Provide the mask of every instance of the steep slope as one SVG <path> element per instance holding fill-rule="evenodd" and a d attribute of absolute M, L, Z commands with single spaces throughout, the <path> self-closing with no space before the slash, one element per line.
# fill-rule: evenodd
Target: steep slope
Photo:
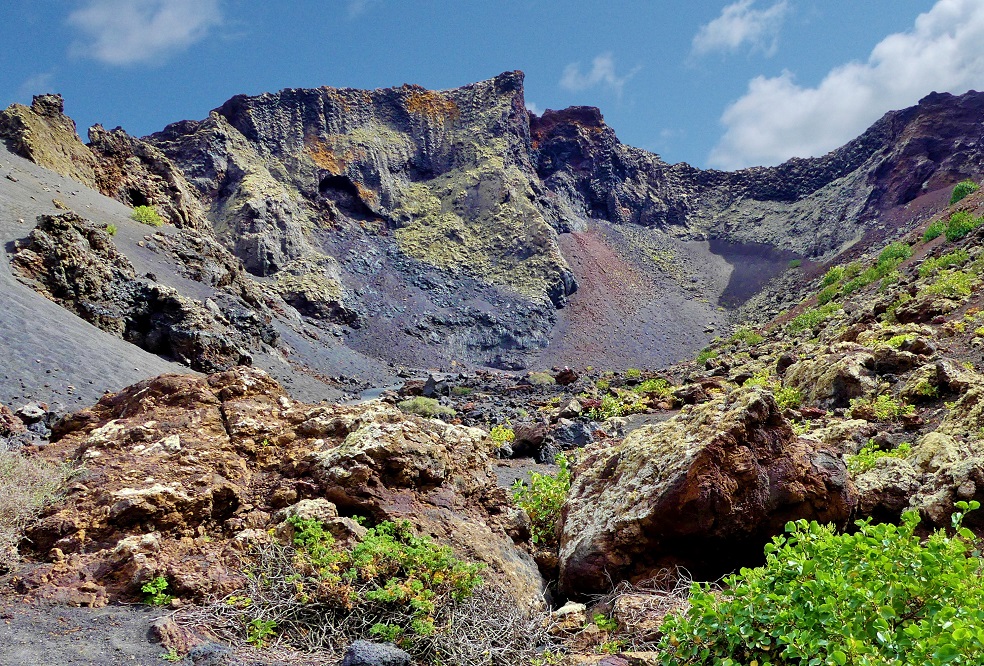
<path fill-rule="evenodd" d="M 942 208 L 943 190 L 959 179 L 984 175 L 981 141 L 984 94 L 932 94 L 910 109 L 890 112 L 857 139 L 822 157 L 729 173 L 664 163 L 657 155 L 622 144 L 596 108 L 578 107 L 531 116 L 524 107 L 522 72 L 508 72 L 486 81 L 442 92 L 411 85 L 368 91 L 327 87 L 232 98 L 201 121 L 182 121 L 142 140 L 94 126 L 85 149 L 56 96 L 40 96 L 30 108 L 15 105 L 0 115 L 0 132 L 11 149 L 130 205 L 153 205 L 171 223 L 214 246 L 216 260 L 227 265 L 242 263 L 241 277 L 265 294 L 255 312 L 304 330 L 313 352 L 332 339 L 361 355 L 400 365 L 449 368 L 458 363 L 514 368 L 580 362 L 616 368 L 664 365 L 692 354 L 726 324 L 726 315 L 756 293 L 755 310 L 776 313 L 796 303 L 811 279 L 829 263 L 893 239 Z M 300 362 L 316 374 L 328 370 L 314 352 Z M 803 271 L 786 271 L 790 259 L 805 258 Z"/>

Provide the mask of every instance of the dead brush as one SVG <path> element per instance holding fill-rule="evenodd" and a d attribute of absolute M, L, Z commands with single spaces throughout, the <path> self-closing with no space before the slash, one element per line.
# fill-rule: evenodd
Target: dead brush
<path fill-rule="evenodd" d="M 693 582 L 689 572 L 681 568 L 673 570 L 663 570 L 653 577 L 634 584 L 624 580 L 615 585 L 611 592 L 599 598 L 594 607 L 600 609 L 610 609 L 609 613 L 619 626 L 613 633 L 623 650 L 653 650 L 660 636 L 659 629 L 665 617 L 671 613 L 685 611 L 689 606 L 689 594 Z"/>
<path fill-rule="evenodd" d="M 66 482 L 74 473 L 70 466 L 63 465 L 59 466 L 35 457 L 26 456 L 18 451 L 0 450 L 0 502 L 0 572 L 12 569 L 19 558 L 17 548 L 24 535 L 25 530 L 38 518 L 45 506 L 58 497 Z"/>
<path fill-rule="evenodd" d="M 298 551 L 292 546 L 273 541 L 255 544 L 245 559 L 243 569 L 249 572 L 243 589 L 204 606 L 181 609 L 174 617 L 179 624 L 238 646 L 253 645 L 275 654 L 295 650 L 339 659 L 348 645 L 358 639 L 385 640 L 371 630 L 381 624 L 404 626 L 413 621 L 413 608 L 397 603 L 366 603 L 368 587 L 352 586 L 345 595 L 318 599 L 306 598 L 301 591 L 304 579 L 310 580 L 299 566 Z M 552 643 L 546 631 L 546 613 L 524 609 L 498 582 L 484 581 L 469 596 L 456 600 L 449 594 L 434 599 L 434 632 L 426 635 L 408 633 L 399 638 L 399 645 L 422 664 L 439 663 L 467 666 L 511 666 L 528 663 Z M 256 626 L 272 628 L 261 637 L 255 630 Z"/>

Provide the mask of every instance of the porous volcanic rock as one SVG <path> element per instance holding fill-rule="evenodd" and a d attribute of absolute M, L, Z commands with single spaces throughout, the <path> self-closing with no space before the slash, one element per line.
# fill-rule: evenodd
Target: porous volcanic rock
<path fill-rule="evenodd" d="M 841 458 L 818 447 L 817 443 L 795 436 L 770 392 L 757 389 L 742 389 L 688 409 L 667 422 L 638 429 L 618 443 L 588 448 L 584 461 L 578 464 L 564 511 L 560 553 L 562 590 L 571 595 L 606 592 L 614 581 L 646 579 L 663 567 L 685 566 L 697 577 L 716 576 L 762 554 L 760 548 L 790 520 L 803 518 L 844 524 L 856 503 L 856 493 Z"/>
<path fill-rule="evenodd" d="M 518 598 L 533 602 L 540 598 L 541 580 L 531 557 L 508 534 L 524 515 L 509 506 L 505 491 L 496 486 L 492 465 L 495 446 L 483 431 L 407 415 L 383 403 L 313 406 L 292 401 L 275 381 L 260 370 L 241 367 L 208 376 L 165 375 L 105 396 L 96 406 L 68 416 L 55 425 L 54 441 L 39 454 L 54 461 L 74 460 L 84 464 L 84 471 L 66 499 L 53 507 L 28 534 L 33 557 L 52 562 L 21 582 L 21 588 L 38 597 L 53 589 L 95 583 L 106 589 L 108 597 L 132 597 L 142 582 L 159 575 L 166 576 L 175 595 L 198 598 L 235 589 L 241 575 L 240 555 L 248 540 L 275 527 L 288 507 L 297 512 L 313 506 L 326 515 L 340 513 L 339 528 L 346 527 L 347 516 L 363 515 L 371 522 L 408 519 L 417 529 L 453 546 L 463 556 L 488 563 L 490 574 L 504 580 Z M 347 525 L 357 539 L 359 526 Z"/>
<path fill-rule="evenodd" d="M 261 342 L 272 342 L 274 337 L 264 320 L 242 301 L 239 314 L 233 303 L 226 314 L 214 312 L 201 302 L 180 295 L 176 290 L 147 279 L 138 278 L 132 264 L 117 248 L 105 229 L 70 212 L 54 216 L 42 214 L 26 245 L 19 248 L 12 261 L 13 266 L 45 296 L 71 310 L 87 321 L 142 348 L 177 360 L 196 370 L 210 372 L 250 363 L 251 358 L 246 349 Z"/>
<path fill-rule="evenodd" d="M 807 403 L 814 404 L 827 408 L 847 407 L 853 398 L 861 397 L 874 392 L 878 385 L 874 375 L 875 358 L 868 350 L 861 348 L 847 352 L 833 353 L 806 359 L 793 364 L 787 370 L 783 378 L 788 385 L 801 391 Z"/>

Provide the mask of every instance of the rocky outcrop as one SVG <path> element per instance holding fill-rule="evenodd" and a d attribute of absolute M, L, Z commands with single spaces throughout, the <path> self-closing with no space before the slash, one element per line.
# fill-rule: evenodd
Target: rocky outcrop
<path fill-rule="evenodd" d="M 131 596 L 145 580 L 162 575 L 172 582 L 173 593 L 194 597 L 230 590 L 239 582 L 241 549 L 292 514 L 323 518 L 331 531 L 358 539 L 362 528 L 348 517 L 361 514 L 372 524 L 384 520 L 408 520 L 421 532 L 435 536 L 471 559 L 482 561 L 522 600 L 538 600 L 541 582 L 534 563 L 521 546 L 529 531 L 521 512 L 509 509 L 505 491 L 496 486 L 491 466 L 494 445 L 483 431 L 405 415 L 384 404 L 312 406 L 292 401 L 275 381 L 258 369 L 238 368 L 206 377 L 166 375 L 106 396 L 96 406 L 68 416 L 55 426 L 55 442 L 42 449 L 46 459 L 84 463 L 84 471 L 65 500 L 52 508 L 30 533 L 30 549 L 53 562 L 21 585 L 34 594 L 84 581 L 104 587 L 107 596 Z"/>
<path fill-rule="evenodd" d="M 96 171 L 98 164 L 95 157 L 82 142 L 77 133 L 74 121 L 64 114 L 64 103 L 61 95 L 46 94 L 34 96 L 31 107 L 15 104 L 0 113 L 0 138 L 4 139 L 11 151 L 57 173 L 74 179 L 88 187 L 96 188 Z"/>
<path fill-rule="evenodd" d="M 770 393 L 756 389 L 745 389 L 685 410 L 683 414 L 664 423 L 638 429 L 618 443 L 588 449 L 583 461 L 578 464 L 564 511 L 561 547 L 561 588 L 570 595 L 606 592 L 614 581 L 647 579 L 665 567 L 682 566 L 699 578 L 708 579 L 761 556 L 761 549 L 771 536 L 781 532 L 787 521 L 803 518 L 844 524 L 856 503 L 856 493 L 840 457 L 794 435 Z"/>
<path fill-rule="evenodd" d="M 878 384 L 873 371 L 875 367 L 875 359 L 868 350 L 855 348 L 847 352 L 834 353 L 803 360 L 790 365 L 783 378 L 789 385 L 801 391 L 808 402 L 827 408 L 847 407 L 852 399 L 869 395 L 877 389 Z"/>
<path fill-rule="evenodd" d="M 95 179 L 97 190 L 131 207 L 144 206 L 153 206 L 165 220 L 176 226 L 203 229 L 210 227 L 205 210 L 198 198 L 198 193 L 187 181 L 182 173 L 155 147 L 144 141 L 131 137 L 120 128 L 108 131 L 100 125 L 95 125 L 88 131 L 89 147 L 97 159 Z"/>
<path fill-rule="evenodd" d="M 19 248 L 12 261 L 14 267 L 44 295 L 68 308 L 87 321 L 148 351 L 178 360 L 196 370 L 211 372 L 251 362 L 248 347 L 274 342 L 276 336 L 264 320 L 243 302 L 237 312 L 234 302 L 225 314 L 216 306 L 211 309 L 201 302 L 180 295 L 177 291 L 146 278 L 138 278 L 130 261 L 118 250 L 104 227 L 98 227 L 72 212 L 56 216 L 41 216 L 27 243 Z"/>

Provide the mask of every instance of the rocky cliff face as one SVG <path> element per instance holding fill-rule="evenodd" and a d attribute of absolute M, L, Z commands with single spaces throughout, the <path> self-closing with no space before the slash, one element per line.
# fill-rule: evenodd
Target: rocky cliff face
<path fill-rule="evenodd" d="M 525 109 L 521 72 L 508 72 L 492 79 L 445 92 L 410 85 L 373 91 L 327 88 L 234 97 L 200 121 L 180 121 L 143 140 L 95 126 L 84 147 L 56 96 L 40 96 L 30 108 L 14 105 L 0 116 L 0 133 L 15 151 L 128 204 L 155 206 L 169 222 L 217 240 L 226 265 L 240 262 L 287 314 L 342 337 L 353 350 L 387 361 L 413 365 L 445 365 L 454 360 L 517 368 L 527 366 L 541 348 L 580 344 L 571 329 L 619 330 L 618 338 L 640 340 L 659 330 L 664 353 L 637 342 L 619 354 L 643 354 L 640 364 L 669 362 L 706 343 L 716 322 L 715 305 L 735 306 L 761 287 L 759 280 L 782 271 L 791 256 L 829 262 L 852 243 L 860 248 L 910 227 L 940 206 L 931 194 L 965 177 L 979 177 L 984 170 L 981 144 L 984 94 L 932 94 L 912 108 L 888 113 L 860 137 L 823 157 L 728 173 L 665 163 L 657 155 L 622 144 L 596 108 L 578 107 L 531 116 Z M 591 267 L 612 262 L 640 294 L 639 312 L 618 312 L 607 306 L 618 295 L 592 289 L 572 316 L 556 315 L 577 296 L 578 281 L 596 286 Z M 746 275 L 729 251 L 749 245 L 766 260 L 760 276 Z M 554 349 L 544 357 L 605 361 L 591 343 L 583 349 Z M 691 302 L 685 317 L 664 316 L 667 306 L 650 307 L 658 298 Z M 704 275 L 715 253 L 724 257 L 720 279 Z M 917 198 L 931 203 L 911 212 L 899 212 Z M 793 279 L 782 290 L 795 296 L 798 283 Z M 630 286 L 606 285 L 619 294 Z"/>

